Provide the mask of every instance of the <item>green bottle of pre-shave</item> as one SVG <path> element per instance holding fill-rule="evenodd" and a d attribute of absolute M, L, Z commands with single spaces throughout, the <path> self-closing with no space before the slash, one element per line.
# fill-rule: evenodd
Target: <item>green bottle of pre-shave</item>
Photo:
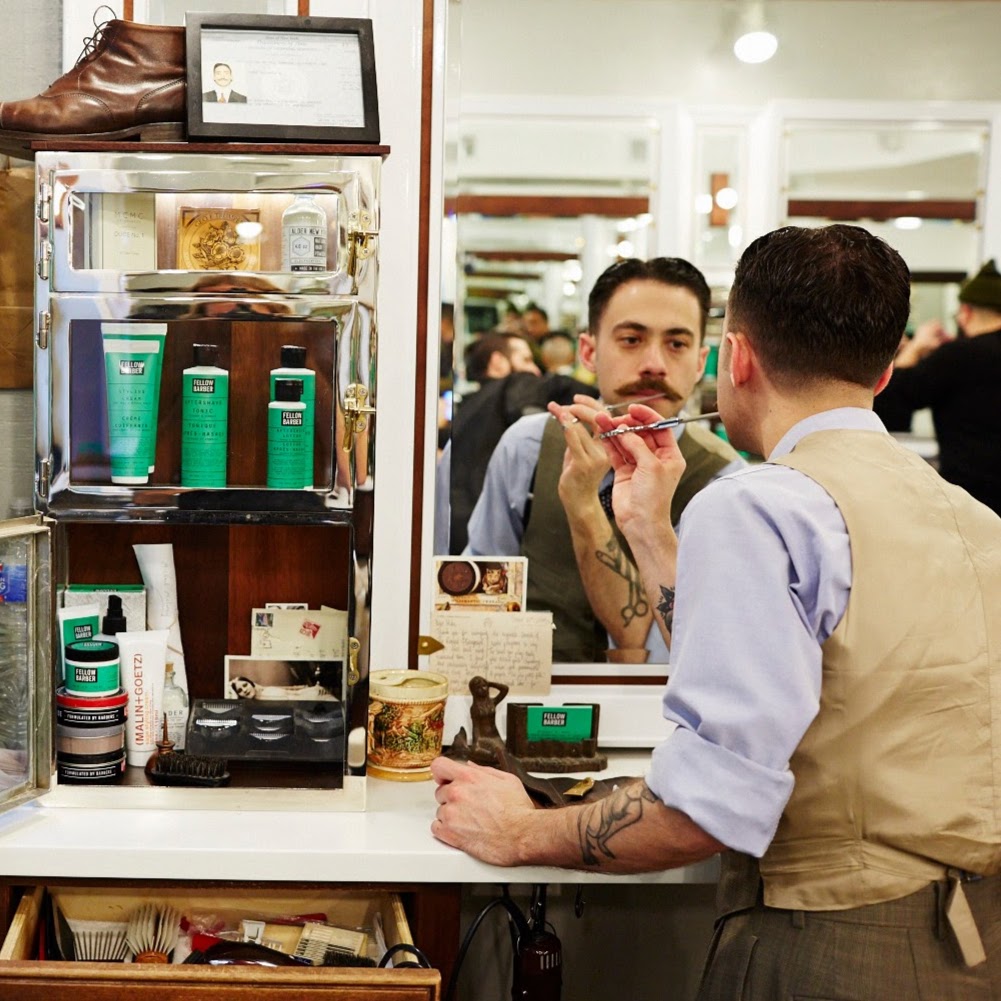
<path fill-rule="evenodd" d="M 270 371 L 270 402 L 276 401 L 276 382 L 281 379 L 290 379 L 299 380 L 302 384 L 301 402 L 305 405 L 303 420 L 305 443 L 305 450 L 302 487 L 310 490 L 314 485 L 314 436 L 315 386 L 316 380 L 314 371 L 306 367 L 306 348 L 298 345 L 282 345 L 280 353 L 280 366 Z"/>
<path fill-rule="evenodd" d="M 193 348 L 194 366 L 184 369 L 182 376 L 181 485 L 188 487 L 225 487 L 227 475 L 229 373 L 218 365 L 218 347 L 214 344 L 195 344 Z"/>
<path fill-rule="evenodd" d="M 302 380 L 278 378 L 275 383 L 275 400 L 269 403 L 268 416 L 267 486 L 271 488 L 288 489 L 301 489 L 305 486 L 303 479 L 305 444 L 305 404 L 301 402 Z"/>

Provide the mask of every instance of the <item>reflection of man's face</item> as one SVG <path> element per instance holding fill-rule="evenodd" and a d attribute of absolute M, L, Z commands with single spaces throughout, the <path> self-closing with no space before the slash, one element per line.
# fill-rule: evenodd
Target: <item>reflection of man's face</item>
<path fill-rule="evenodd" d="M 701 312 L 697 298 L 689 289 L 649 279 L 639 279 L 624 283 L 612 295 L 601 318 L 597 334 L 583 333 L 580 338 L 579 351 L 582 363 L 597 375 L 597 385 L 605 403 L 616 403 L 664 393 L 664 398 L 650 401 L 649 405 L 665 417 L 677 415 L 703 373 L 708 346 L 700 346 Z"/>
<path fill-rule="evenodd" d="M 218 64 L 213 71 L 213 79 L 218 88 L 223 89 L 228 88 L 232 81 L 232 71 L 226 64 Z"/>

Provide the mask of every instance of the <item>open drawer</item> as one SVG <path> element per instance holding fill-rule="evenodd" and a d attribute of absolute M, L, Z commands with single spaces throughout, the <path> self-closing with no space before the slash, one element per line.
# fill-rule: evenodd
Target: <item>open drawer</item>
<path fill-rule="evenodd" d="M 438 1001 L 441 977 L 438 971 L 414 968 L 222 966 L 117 962 L 34 960 L 45 887 L 35 887 L 25 890 L 0 952 L 0 997 L 10 1001 L 121 1001 L 127 998 L 154 1001 L 231 1001 L 250 996 L 261 1001 L 296 1001 L 300 999 L 350 1001 L 373 998 L 383 1001 Z M 189 918 L 211 918 L 229 925 L 241 918 L 323 913 L 329 923 L 348 929 L 365 929 L 373 940 L 367 954 L 398 944 L 413 944 L 402 903 L 395 893 L 373 890 L 298 889 L 269 891 L 260 887 L 207 890 L 75 886 L 52 888 L 53 899 L 72 923 L 82 920 L 123 921 L 145 902 L 170 905 Z M 395 957 L 398 963 L 412 960 L 412 956 L 403 952 Z"/>

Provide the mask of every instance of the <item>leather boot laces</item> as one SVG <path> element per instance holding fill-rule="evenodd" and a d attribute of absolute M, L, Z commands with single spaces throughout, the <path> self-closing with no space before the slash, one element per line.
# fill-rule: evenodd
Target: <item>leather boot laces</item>
<path fill-rule="evenodd" d="M 83 49 L 77 60 L 75 65 L 78 66 L 94 57 L 103 48 L 107 29 L 116 16 L 115 12 L 109 5 L 101 5 L 94 12 L 93 19 L 95 30 L 92 35 L 83 39 Z M 110 16 L 101 22 L 97 19 L 106 10 Z"/>

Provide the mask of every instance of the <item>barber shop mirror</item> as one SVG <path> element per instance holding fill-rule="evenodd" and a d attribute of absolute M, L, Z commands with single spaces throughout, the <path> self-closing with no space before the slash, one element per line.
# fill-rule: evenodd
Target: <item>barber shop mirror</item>
<path fill-rule="evenodd" d="M 677 255 L 702 269 L 713 292 L 708 344 L 719 338 L 722 309 L 738 255 L 754 237 L 781 224 L 820 225 L 832 221 L 854 221 L 882 235 L 905 255 L 915 277 L 912 322 L 949 313 L 958 282 L 1001 246 L 1000 224 L 986 206 L 1001 182 L 997 103 L 991 40 L 1001 32 L 1001 6 L 965 0 L 864 0 L 847 6 L 834 0 L 773 0 L 765 5 L 780 47 L 771 62 L 750 67 L 733 58 L 732 43 L 742 4 L 665 0 L 624 5 L 614 0 L 508 0 L 452 0 L 448 6 L 445 218 L 443 222 L 442 301 L 454 305 L 453 365 L 441 387 L 458 398 L 474 390 L 462 361 L 467 344 L 534 302 L 547 310 L 549 327 L 576 333 L 587 324 L 586 298 L 596 276 L 617 258 Z M 574 677 L 663 676 L 664 666 L 646 665 L 565 666 Z M 699 407 L 698 390 L 688 409 Z"/>

